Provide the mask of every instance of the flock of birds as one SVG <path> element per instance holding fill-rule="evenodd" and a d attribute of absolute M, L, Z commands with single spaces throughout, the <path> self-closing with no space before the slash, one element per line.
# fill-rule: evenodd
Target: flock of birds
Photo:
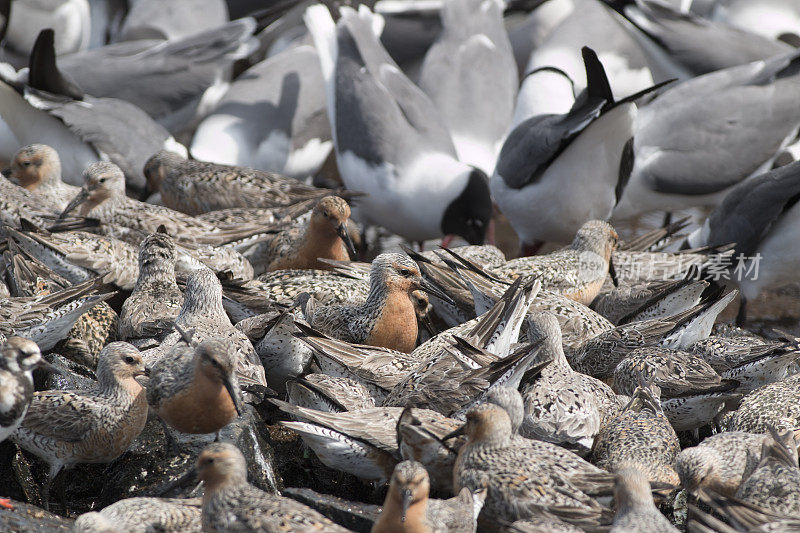
<path fill-rule="evenodd" d="M 33 503 L 49 510 L 53 483 L 62 471 L 80 463 L 112 463 L 132 448 L 150 419 L 162 423 L 170 453 L 195 455 L 198 487 L 173 486 L 76 516 L 74 532 L 349 531 L 299 500 L 254 487 L 243 451 L 221 437 L 226 427 L 247 413 L 271 411 L 326 466 L 374 485 L 386 497 L 371 526 L 373 532 L 665 532 L 800 531 L 800 338 L 777 329 L 767 338 L 717 319 L 739 297 L 738 326 L 747 324 L 747 300 L 798 281 L 800 213 L 800 3 L 795 0 L 382 0 L 354 6 L 293 0 L 268 3 L 233 0 L 19 0 L 0 2 L 0 158 L 10 163 L 0 177 L 0 438 L 48 466 Z M 689 210 L 694 214 L 622 241 L 615 228 L 650 213 Z M 506 218 L 521 241 L 521 256 L 510 259 L 493 242 L 498 218 Z M 0 519 L 21 503 L 0 498 Z M 566 246 L 535 256 L 545 242 Z M 432 239 L 442 239 L 442 249 L 423 250 Z"/>

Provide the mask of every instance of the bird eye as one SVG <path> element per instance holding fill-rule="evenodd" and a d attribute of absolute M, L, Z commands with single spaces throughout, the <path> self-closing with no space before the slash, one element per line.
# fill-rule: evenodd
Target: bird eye
<path fill-rule="evenodd" d="M 104 183 L 106 180 L 106 178 L 104 177 L 102 178 L 100 178 L 99 181 L 100 183 Z"/>
<path fill-rule="evenodd" d="M 400 270 L 400 273 L 401 275 L 406 277 L 410 275 L 410 271 L 407 269 L 404 268 Z"/>
<path fill-rule="evenodd" d="M 128 364 L 133 364 L 135 360 L 134 359 L 132 356 L 126 356 L 124 359 L 124 361 Z"/>
<path fill-rule="evenodd" d="M 32 163 L 29 161 L 23 161 L 22 164 L 22 166 L 27 167 L 31 166 Z"/>

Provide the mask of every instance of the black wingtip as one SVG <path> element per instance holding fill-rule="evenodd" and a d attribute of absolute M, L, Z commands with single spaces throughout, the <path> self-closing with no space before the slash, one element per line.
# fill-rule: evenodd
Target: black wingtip
<path fill-rule="evenodd" d="M 587 90 L 589 97 L 607 100 L 606 101 L 605 107 L 609 107 L 614 104 L 613 94 L 604 68 L 595 51 L 587 46 L 583 46 L 581 50 L 586 72 L 587 82 Z"/>
<path fill-rule="evenodd" d="M 29 58 L 29 85 L 33 88 L 55 94 L 69 97 L 78 100 L 82 100 L 84 96 L 83 92 L 74 81 L 60 72 L 57 67 L 54 40 L 54 31 L 50 27 L 40 31 Z"/>

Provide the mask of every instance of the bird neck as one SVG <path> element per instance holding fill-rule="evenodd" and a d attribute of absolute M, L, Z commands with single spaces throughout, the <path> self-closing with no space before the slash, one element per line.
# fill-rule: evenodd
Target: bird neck
<path fill-rule="evenodd" d="M 307 226 L 300 244 L 299 254 L 308 264 L 312 264 L 316 268 L 324 270 L 329 270 L 333 268 L 330 264 L 317 261 L 318 257 L 342 261 L 350 260 L 344 243 L 330 223 L 324 220 L 315 220 L 313 216 Z"/>
<path fill-rule="evenodd" d="M 222 301 L 222 297 L 221 293 L 214 291 L 201 291 L 192 295 L 187 292 L 185 295 L 184 304 L 179 314 L 178 319 L 185 318 L 198 314 L 211 319 L 218 319 L 227 318 Z"/>
<path fill-rule="evenodd" d="M 164 260 L 153 261 L 140 263 L 139 274 L 134 289 L 135 292 L 144 288 L 161 287 L 178 289 L 176 281 L 174 263 Z"/>
<path fill-rule="evenodd" d="M 405 513 L 405 520 L 403 520 L 402 496 L 395 487 L 390 486 L 381 514 L 373 526 L 372 533 L 432 533 L 432 529 L 427 520 L 428 497 L 422 498 L 410 504 Z"/>

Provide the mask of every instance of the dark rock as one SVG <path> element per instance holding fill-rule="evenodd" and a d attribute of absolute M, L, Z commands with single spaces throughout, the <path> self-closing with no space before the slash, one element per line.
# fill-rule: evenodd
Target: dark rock
<path fill-rule="evenodd" d="M 63 518 L 50 513 L 32 505 L 12 500 L 13 510 L 4 509 L 0 509 L 0 531 L 12 533 L 32 532 L 47 533 L 68 533 L 72 531 L 72 520 Z"/>
<path fill-rule="evenodd" d="M 152 413 L 141 435 L 132 444 L 128 451 L 110 464 L 80 464 L 58 475 L 51 490 L 50 511 L 72 515 L 99 509 L 125 498 L 138 496 L 188 497 L 199 484 L 193 471 L 197 456 L 204 446 L 214 440 L 214 435 L 181 435 L 179 450 L 170 449 L 161 421 Z M 265 491 L 277 493 L 283 484 L 273 468 L 273 453 L 260 431 L 265 431 L 265 426 L 256 410 L 248 405 L 243 416 L 221 430 L 220 440 L 234 442 L 245 455 L 249 469 L 248 477 L 251 483 Z M 3 492 L 13 497 L 25 497 L 18 477 L 10 468 L 8 472 L 0 468 L 0 487 L 3 487 Z M 31 463 L 32 471 L 38 485 L 46 478 L 47 465 L 29 454 L 26 456 Z M 0 456 L 13 456 L 14 448 L 11 444 L 6 453 L 0 453 Z M 0 450 L 6 451 L 6 442 Z"/>
<path fill-rule="evenodd" d="M 307 488 L 288 488 L 283 491 L 283 495 L 290 497 L 316 510 L 330 519 L 347 528 L 357 532 L 369 533 L 380 512 L 380 506 L 349 501 L 333 496 L 319 493 Z"/>

